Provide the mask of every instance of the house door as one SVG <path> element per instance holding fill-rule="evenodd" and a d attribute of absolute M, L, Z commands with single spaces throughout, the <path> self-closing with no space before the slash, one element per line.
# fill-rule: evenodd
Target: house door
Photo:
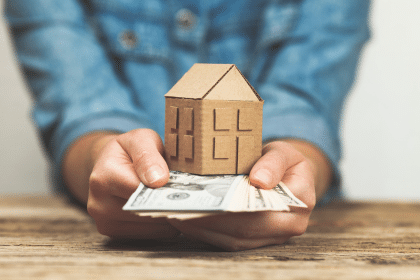
<path fill-rule="evenodd" d="M 237 148 L 236 169 L 236 173 L 239 174 L 248 174 L 250 171 L 255 161 L 255 157 L 254 154 L 255 150 L 254 145 L 254 136 L 238 136 L 237 139 Z"/>

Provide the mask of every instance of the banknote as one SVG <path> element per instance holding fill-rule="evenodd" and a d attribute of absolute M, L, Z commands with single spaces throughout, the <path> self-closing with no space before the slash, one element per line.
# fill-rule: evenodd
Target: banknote
<path fill-rule="evenodd" d="M 218 176 L 202 176 L 174 171 L 171 171 L 169 181 L 165 186 L 157 189 L 151 189 L 140 183 L 138 188 L 129 199 L 123 210 L 138 211 L 226 211 L 239 184 L 243 176 L 222 175 Z"/>
<path fill-rule="evenodd" d="M 169 181 L 164 187 L 156 189 L 151 189 L 141 183 L 138 188 L 131 196 L 123 208 L 123 210 L 135 212 L 138 216 L 163 217 L 177 219 L 192 219 L 212 215 L 233 212 L 280 211 L 290 211 L 289 206 L 296 207 L 307 207 L 304 203 L 294 196 L 284 183 L 280 182 L 276 187 L 270 190 L 265 190 L 257 188 L 251 185 L 248 176 L 244 175 L 227 175 L 203 176 L 175 171 L 171 171 Z"/>
<path fill-rule="evenodd" d="M 290 206 L 300 207 L 307 208 L 306 204 L 305 204 L 296 197 L 293 194 L 282 181 L 277 186 L 272 189 L 273 190 L 280 196 L 283 202 Z"/>

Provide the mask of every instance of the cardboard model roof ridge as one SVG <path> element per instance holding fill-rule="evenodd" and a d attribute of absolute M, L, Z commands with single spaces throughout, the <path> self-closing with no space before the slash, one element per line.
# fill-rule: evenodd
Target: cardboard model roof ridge
<path fill-rule="evenodd" d="M 262 99 L 234 64 L 211 64 L 195 63 L 184 75 L 170 90 L 164 97 L 195 99 L 237 101 L 262 101 Z"/>

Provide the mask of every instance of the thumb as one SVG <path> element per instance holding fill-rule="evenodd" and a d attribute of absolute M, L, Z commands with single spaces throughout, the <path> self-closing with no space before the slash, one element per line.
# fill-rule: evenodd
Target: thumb
<path fill-rule="evenodd" d="M 275 187 L 282 179 L 286 171 L 287 170 L 300 162 L 305 160 L 304 156 L 291 145 L 285 142 L 279 141 L 268 143 L 264 148 L 262 157 L 254 164 L 249 176 L 251 184 L 264 189 L 270 189 Z"/>
<path fill-rule="evenodd" d="M 169 169 L 162 155 L 163 155 L 164 149 L 162 141 L 159 136 L 155 131 L 148 129 L 136 129 L 125 134 L 125 137 L 117 138 L 117 140 L 121 146 L 127 153 L 130 157 L 133 163 L 133 166 L 142 183 L 149 187 L 154 188 L 165 186 L 169 178 Z"/>

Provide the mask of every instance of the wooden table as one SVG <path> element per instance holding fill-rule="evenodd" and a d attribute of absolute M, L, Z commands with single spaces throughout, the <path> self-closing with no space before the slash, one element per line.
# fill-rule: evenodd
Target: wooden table
<path fill-rule="evenodd" d="M 175 240 L 130 242 L 113 242 L 97 233 L 94 223 L 84 212 L 55 197 L 1 197 L 0 202 L 0 279 L 170 279 L 174 278 L 189 279 L 356 279 L 420 279 L 420 204 L 396 203 L 339 203 L 314 211 L 308 231 L 302 236 L 293 238 L 286 244 L 239 252 L 225 252 L 206 244 L 180 237 Z"/>

